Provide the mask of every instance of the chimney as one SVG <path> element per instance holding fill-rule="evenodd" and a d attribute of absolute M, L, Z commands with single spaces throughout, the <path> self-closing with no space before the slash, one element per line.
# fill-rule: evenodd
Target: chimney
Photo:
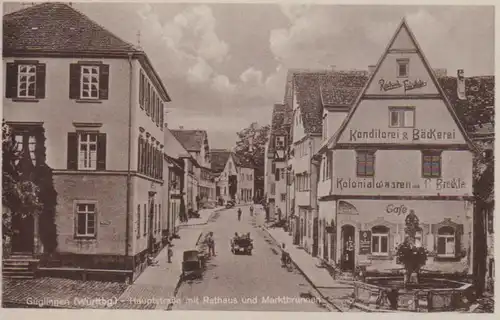
<path fill-rule="evenodd" d="M 376 65 L 370 65 L 369 64 L 368 69 L 369 74 L 371 74 L 375 71 Z"/>
<path fill-rule="evenodd" d="M 444 77 L 448 76 L 447 75 L 447 69 L 445 68 L 436 68 L 435 70 L 434 68 L 434 73 L 437 78 Z"/>

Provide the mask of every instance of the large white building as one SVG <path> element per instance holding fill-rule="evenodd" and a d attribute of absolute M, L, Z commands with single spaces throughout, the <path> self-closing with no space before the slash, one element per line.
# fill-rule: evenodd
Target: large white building
<path fill-rule="evenodd" d="M 37 257 L 49 251 L 55 254 L 60 267 L 75 266 L 103 269 L 122 269 L 129 278 L 137 276 L 148 253 L 159 249 L 162 237 L 162 216 L 169 208 L 163 201 L 164 174 L 163 153 L 165 144 L 163 128 L 164 106 L 170 99 L 159 76 L 145 53 L 132 45 L 120 39 L 68 5 L 60 3 L 43 3 L 5 15 L 3 32 L 3 64 L 5 87 L 3 102 L 3 117 L 15 132 L 16 140 L 32 161 L 32 169 L 46 164 L 52 169 L 57 201 L 54 213 L 44 211 L 43 216 L 28 217 L 15 222 L 14 228 L 18 231 L 12 240 L 12 251 L 32 254 Z M 55 217 L 56 231 L 39 224 L 48 221 L 52 213 Z M 36 151 L 45 149 L 45 154 L 40 158 L 41 153 Z M 49 244 L 44 240 L 56 238 Z"/>

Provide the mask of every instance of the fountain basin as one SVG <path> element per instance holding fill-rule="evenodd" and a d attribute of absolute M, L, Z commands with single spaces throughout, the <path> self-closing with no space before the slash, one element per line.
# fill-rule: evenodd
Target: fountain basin
<path fill-rule="evenodd" d="M 473 288 L 472 284 L 458 281 L 436 278 L 426 278 L 420 279 L 420 284 L 410 284 L 405 288 L 403 282 L 403 277 L 373 277 L 371 278 L 366 278 L 364 282 L 354 282 L 354 303 L 360 307 L 369 311 L 378 311 L 391 310 L 419 312 L 432 312 L 453 311 L 468 310 L 473 301 Z"/>

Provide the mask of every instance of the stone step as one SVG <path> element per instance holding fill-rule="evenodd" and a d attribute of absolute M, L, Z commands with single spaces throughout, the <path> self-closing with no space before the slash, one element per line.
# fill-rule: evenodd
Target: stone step
<path fill-rule="evenodd" d="M 20 275 L 20 276 L 24 275 L 28 275 L 29 276 L 33 275 L 33 272 L 29 270 L 3 270 L 2 273 L 5 276 L 15 276 Z"/>
<path fill-rule="evenodd" d="M 19 260 L 3 260 L 3 266 L 29 266 L 30 262 L 31 261 Z"/>
<path fill-rule="evenodd" d="M 30 270 L 30 268 L 26 266 L 5 266 L 4 264 L 3 268 L 3 272 L 8 271 L 14 271 L 18 270 L 21 271 Z"/>
<path fill-rule="evenodd" d="M 12 279 L 26 279 L 26 280 L 30 279 L 34 279 L 34 275 L 7 275 L 3 274 L 3 278 Z"/>

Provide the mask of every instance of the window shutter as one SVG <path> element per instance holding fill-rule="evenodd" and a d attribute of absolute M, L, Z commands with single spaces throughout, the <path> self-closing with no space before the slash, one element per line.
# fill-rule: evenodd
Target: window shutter
<path fill-rule="evenodd" d="M 457 226 L 457 227 L 455 230 L 455 257 L 460 258 L 461 256 L 461 252 L 462 248 L 461 243 L 463 231 L 463 225 L 461 224 Z"/>
<path fill-rule="evenodd" d="M 70 132 L 69 134 L 68 132 L 67 149 L 67 169 L 70 170 L 76 170 L 78 169 L 77 165 L 78 157 L 78 136 L 76 132 Z"/>
<path fill-rule="evenodd" d="M 97 170 L 106 170 L 106 134 L 104 133 L 99 133 L 98 135 L 97 148 Z"/>
<path fill-rule="evenodd" d="M 81 70 L 81 66 L 78 64 L 70 64 L 70 72 L 69 95 L 70 99 L 80 99 L 80 92 Z"/>
<path fill-rule="evenodd" d="M 279 181 L 280 179 L 280 170 L 278 167 L 275 171 L 275 181 Z"/>
<path fill-rule="evenodd" d="M 141 158 L 142 150 L 142 139 L 140 136 L 138 139 L 138 143 L 137 164 L 137 168 L 138 172 L 141 172 L 142 162 L 142 156 Z"/>
<path fill-rule="evenodd" d="M 45 97 L 46 74 L 46 64 L 37 64 L 36 69 L 36 98 L 40 99 L 44 99 Z"/>
<path fill-rule="evenodd" d="M 18 65 L 14 63 L 7 63 L 6 72 L 6 98 L 16 98 L 17 96 L 18 82 Z"/>
<path fill-rule="evenodd" d="M 104 64 L 100 66 L 99 71 L 99 87 L 100 85 L 99 92 L 99 99 L 102 100 L 106 100 L 108 99 L 109 91 L 109 65 Z"/>

